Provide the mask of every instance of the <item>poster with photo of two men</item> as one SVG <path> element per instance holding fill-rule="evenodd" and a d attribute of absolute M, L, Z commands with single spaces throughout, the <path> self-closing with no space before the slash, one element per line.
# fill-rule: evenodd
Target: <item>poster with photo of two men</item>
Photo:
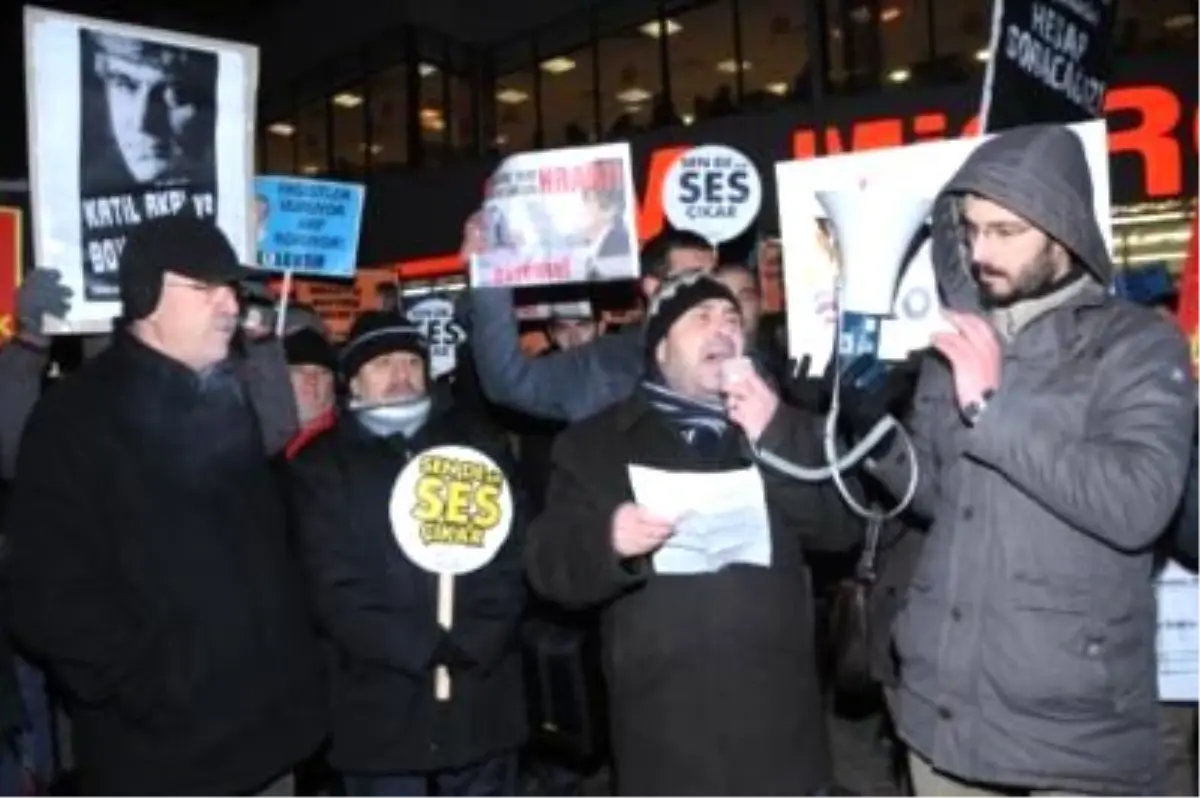
<path fill-rule="evenodd" d="M 57 269 L 74 295 L 69 313 L 50 327 L 59 334 L 105 332 L 120 312 L 116 267 L 126 235 L 146 219 L 185 212 L 211 221 L 225 232 L 246 263 L 253 263 L 254 221 L 249 210 L 253 187 L 258 54 L 253 46 L 26 7 L 25 39 L 30 181 L 35 264 Z"/>

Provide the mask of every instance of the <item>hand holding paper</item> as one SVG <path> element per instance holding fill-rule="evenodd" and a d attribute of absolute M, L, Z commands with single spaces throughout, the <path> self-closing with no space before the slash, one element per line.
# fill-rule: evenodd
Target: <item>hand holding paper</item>
<path fill-rule="evenodd" d="M 770 567 L 772 560 L 772 543 L 762 476 L 755 467 L 733 471 L 706 473 L 665 471 L 630 464 L 629 472 L 632 489 L 640 511 L 654 514 L 658 519 L 673 518 L 672 529 L 652 550 L 654 571 L 659 574 L 691 574 L 714 573 L 729 565 L 740 564 Z"/>
<path fill-rule="evenodd" d="M 674 534 L 673 522 L 653 513 L 633 502 L 628 502 L 618 507 L 612 518 L 612 540 L 614 549 L 622 558 L 631 558 L 647 554 L 657 549 Z"/>

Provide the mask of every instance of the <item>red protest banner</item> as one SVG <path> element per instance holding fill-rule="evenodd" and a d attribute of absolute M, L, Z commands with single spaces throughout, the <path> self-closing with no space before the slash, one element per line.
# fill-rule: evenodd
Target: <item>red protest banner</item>
<path fill-rule="evenodd" d="M 1181 276 L 1179 295 L 1178 321 L 1189 342 L 1194 372 L 1200 376 L 1200 349 L 1197 344 L 1200 333 L 1200 279 L 1198 259 L 1198 235 L 1200 235 L 1200 220 L 1194 219 L 1188 252 Z"/>
<path fill-rule="evenodd" d="M 9 207 L 0 207 L 0 342 L 16 334 L 16 291 L 21 278 L 22 264 L 22 229 L 23 219 L 21 209 Z"/>

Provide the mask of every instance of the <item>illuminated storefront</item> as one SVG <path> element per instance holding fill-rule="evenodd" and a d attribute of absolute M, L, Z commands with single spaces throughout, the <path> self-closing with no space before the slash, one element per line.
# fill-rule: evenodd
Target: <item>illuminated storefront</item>
<path fill-rule="evenodd" d="M 1108 94 L 1110 173 L 1114 207 L 1114 257 L 1120 267 L 1164 261 L 1176 272 L 1186 245 L 1187 221 L 1196 209 L 1196 84 L 1174 61 L 1127 64 Z M 757 162 L 768 193 L 760 224 L 763 232 L 777 227 L 774 205 L 774 163 L 785 159 L 890 146 L 975 133 L 974 100 L 970 86 L 956 90 L 866 98 L 838 109 L 818 126 L 807 109 L 733 117 L 657 135 L 633 138 L 636 178 L 640 191 L 638 226 L 643 239 L 656 235 L 665 225 L 660 198 L 662 182 L 672 162 L 691 143 L 720 142 L 739 148 Z M 407 281 L 459 274 L 462 266 L 454 255 L 463 221 L 491 166 L 483 165 L 439 176 L 436 195 L 426 193 L 433 183 L 414 175 L 407 187 L 397 182 L 387 192 L 395 207 L 370 207 L 364 229 L 364 261 L 377 263 L 397 260 L 380 256 L 386 251 L 429 252 L 430 257 L 400 258 L 400 275 Z M 409 228 L 395 224 L 402 207 L 422 207 L 422 224 Z"/>

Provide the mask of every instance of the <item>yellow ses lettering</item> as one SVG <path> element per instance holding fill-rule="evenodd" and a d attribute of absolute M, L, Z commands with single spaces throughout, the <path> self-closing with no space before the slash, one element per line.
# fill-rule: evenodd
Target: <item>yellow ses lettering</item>
<path fill-rule="evenodd" d="M 423 461 L 420 466 L 422 475 L 415 485 L 415 505 L 411 514 L 419 524 L 421 540 L 427 545 L 443 544 L 479 547 L 484 544 L 484 535 L 498 524 L 503 516 L 500 500 L 503 483 L 503 476 L 492 469 L 481 468 L 473 463 L 461 463 L 440 458 L 429 458 L 430 462 Z"/>

